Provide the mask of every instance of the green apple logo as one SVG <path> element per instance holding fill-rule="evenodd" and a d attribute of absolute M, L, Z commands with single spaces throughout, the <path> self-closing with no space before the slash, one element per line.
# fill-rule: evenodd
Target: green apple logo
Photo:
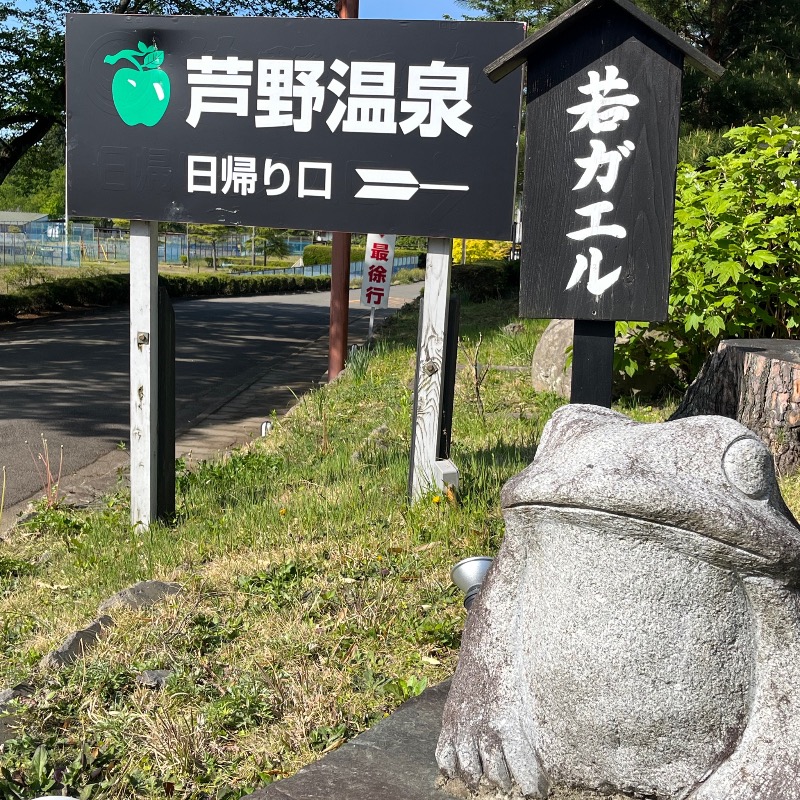
<path fill-rule="evenodd" d="M 138 50 L 123 50 L 113 55 L 105 55 L 104 62 L 112 65 L 123 59 L 133 64 L 137 69 L 125 68 L 119 69 L 114 76 L 112 86 L 112 96 L 115 107 L 124 123 L 130 126 L 141 124 L 147 126 L 153 126 L 161 120 L 169 103 L 170 93 L 170 85 L 169 76 L 159 68 L 164 60 L 164 53 L 156 48 L 155 43 L 148 47 L 144 42 L 138 42 Z"/>

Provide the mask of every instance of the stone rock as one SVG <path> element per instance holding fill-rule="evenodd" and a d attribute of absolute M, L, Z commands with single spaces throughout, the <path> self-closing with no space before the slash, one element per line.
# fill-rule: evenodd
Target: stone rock
<path fill-rule="evenodd" d="M 144 687 L 157 690 L 163 689 L 169 678 L 174 674 L 172 670 L 162 669 L 146 670 L 136 676 L 135 683 Z"/>
<path fill-rule="evenodd" d="M 41 669 L 49 669 L 58 668 L 73 663 L 91 649 L 113 623 L 109 616 L 101 616 L 86 627 L 70 634 L 59 647 L 42 658 L 39 665 Z"/>
<path fill-rule="evenodd" d="M 0 746 L 11 739 L 15 738 L 18 733 L 18 721 L 13 711 L 9 706 L 16 699 L 29 696 L 32 692 L 32 687 L 26 684 L 20 684 L 12 688 L 0 691 Z"/>
<path fill-rule="evenodd" d="M 570 320 L 552 320 L 541 336 L 534 352 L 531 368 L 532 385 L 536 391 L 545 392 L 552 392 L 567 398 L 570 396 L 571 387 L 572 367 L 566 367 L 566 351 L 573 343 L 574 322 Z"/>
<path fill-rule="evenodd" d="M 781 499 L 768 450 L 751 432 L 730 418 L 702 416 L 656 424 L 641 424 L 599 406 L 571 405 L 557 410 L 545 429 L 534 462 L 503 488 L 506 536 L 467 621 L 457 670 L 444 712 L 436 759 L 447 781 L 473 791 L 522 794 L 534 798 L 620 794 L 660 800 L 783 800 L 800 798 L 800 529 Z"/>
<path fill-rule="evenodd" d="M 4 707 L 17 698 L 22 697 L 29 696 L 33 688 L 26 684 L 20 684 L 12 688 L 0 691 L 0 714 Z"/>
<path fill-rule="evenodd" d="M 512 322 L 502 327 L 502 332 L 507 335 L 512 336 L 517 336 L 522 333 L 525 329 L 524 323 L 520 322 Z"/>
<path fill-rule="evenodd" d="M 140 582 L 115 594 L 101 603 L 98 610 L 99 615 L 105 614 L 117 607 L 122 607 L 133 610 L 149 607 L 166 597 L 179 593 L 183 590 L 180 584 L 154 580 Z"/>

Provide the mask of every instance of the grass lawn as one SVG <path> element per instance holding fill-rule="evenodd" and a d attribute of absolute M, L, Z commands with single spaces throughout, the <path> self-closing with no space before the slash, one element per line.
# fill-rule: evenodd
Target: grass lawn
<path fill-rule="evenodd" d="M 464 617 L 461 600 L 449 579 L 450 566 L 467 555 L 494 553 L 502 536 L 499 487 L 532 459 L 543 425 L 562 400 L 531 390 L 529 368 L 532 352 L 544 323 L 527 319 L 516 333 L 502 330 L 515 319 L 515 301 L 463 305 L 452 457 L 462 473 L 458 501 L 433 493 L 412 507 L 405 501 L 417 317 L 414 309 L 396 314 L 372 351 L 357 353 L 342 379 L 301 398 L 291 414 L 276 420 L 272 434 L 223 462 L 208 462 L 191 472 L 179 470 L 177 523 L 133 534 L 125 492 L 107 498 L 102 508 L 91 511 L 45 510 L 32 523 L 16 528 L 0 548 L 0 688 L 33 677 L 34 693 L 20 705 L 20 734 L 0 751 L 0 797 L 25 798 L 61 791 L 82 798 L 237 798 L 262 784 L 288 775 L 369 726 L 406 699 L 453 673 Z M 115 624 L 106 639 L 73 667 L 40 672 L 37 661 L 69 633 L 94 618 L 99 601 L 121 588 L 146 578 L 176 580 L 185 592 L 143 612 L 114 612 Z M 643 421 L 661 421 L 674 407 L 625 404 L 620 409 Z M 141 687 L 134 679 L 144 669 L 168 669 L 172 674 L 161 691 Z"/>

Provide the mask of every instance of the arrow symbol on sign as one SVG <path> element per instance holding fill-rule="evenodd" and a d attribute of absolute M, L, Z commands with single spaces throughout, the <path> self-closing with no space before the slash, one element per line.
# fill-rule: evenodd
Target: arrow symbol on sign
<path fill-rule="evenodd" d="M 355 195 L 356 198 L 392 200 L 410 200 L 419 190 L 460 191 L 469 191 L 469 186 L 450 184 L 432 184 L 420 183 L 413 173 L 407 170 L 355 169 L 365 184 Z"/>

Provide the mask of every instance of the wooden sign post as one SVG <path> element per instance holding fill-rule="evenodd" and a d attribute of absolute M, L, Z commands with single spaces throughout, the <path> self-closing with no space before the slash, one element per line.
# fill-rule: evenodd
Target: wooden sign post
<path fill-rule="evenodd" d="M 428 242 L 428 251 L 424 292 L 419 332 L 415 385 L 412 442 L 409 476 L 409 494 L 413 501 L 431 489 L 444 487 L 445 482 L 458 487 L 457 472 L 449 459 L 445 465 L 439 460 L 446 352 L 445 351 L 450 291 L 452 240 L 447 238 L 430 238 Z"/>
<path fill-rule="evenodd" d="M 681 85 L 684 60 L 712 77 L 720 77 L 722 68 L 627 0 L 583 0 L 486 68 L 487 75 L 496 82 L 526 62 L 528 74 L 526 148 L 520 300 L 520 314 L 525 317 L 576 319 L 573 359 L 572 400 L 610 406 L 615 320 L 662 321 L 667 319 Z"/>
<path fill-rule="evenodd" d="M 136 529 L 145 529 L 157 517 L 158 486 L 157 449 L 158 383 L 158 282 L 157 259 L 157 222 L 131 220 L 130 232 L 130 439 L 131 475 L 131 521 Z"/>
<path fill-rule="evenodd" d="M 482 65 L 522 40 L 525 31 L 520 23 L 356 20 L 345 26 L 336 20 L 99 14 L 70 14 L 66 33 L 69 215 L 131 218 L 131 400 L 132 520 L 144 528 L 157 516 L 157 396 L 156 227 L 146 220 L 349 231 L 356 219 L 361 230 L 433 236 L 426 293 L 425 347 L 418 396 L 422 417 L 416 424 L 415 491 L 436 477 L 441 423 L 439 406 L 449 283 L 450 236 L 509 239 L 513 209 L 521 84 L 512 80 L 495 87 L 482 71 Z M 338 356 L 329 362 L 331 378 L 339 371 L 346 343 L 347 284 L 331 303 L 331 341 L 338 341 Z M 347 265 L 346 241 L 337 235 L 335 262 Z M 357 0 L 340 0 L 342 16 L 356 16 Z M 169 444 L 162 445 L 162 461 L 166 464 Z M 345 308 L 334 307 L 344 297 Z"/>

